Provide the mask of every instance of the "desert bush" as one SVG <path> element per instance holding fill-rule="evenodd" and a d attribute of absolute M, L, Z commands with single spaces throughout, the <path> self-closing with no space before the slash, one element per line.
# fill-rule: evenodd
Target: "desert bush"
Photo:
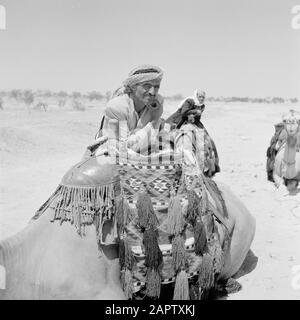
<path fill-rule="evenodd" d="M 72 95 L 73 99 L 77 99 L 81 97 L 81 93 L 79 92 L 72 92 Z"/>
<path fill-rule="evenodd" d="M 298 99 L 296 98 L 291 98 L 290 101 L 292 103 L 298 103 Z"/>
<path fill-rule="evenodd" d="M 111 99 L 113 92 L 112 91 L 108 91 L 105 93 L 105 97 L 106 101 L 109 101 Z"/>
<path fill-rule="evenodd" d="M 66 98 L 60 98 L 58 101 L 58 106 L 61 108 L 65 106 L 66 102 Z"/>
<path fill-rule="evenodd" d="M 2 97 L 0 97 L 0 110 L 3 110 L 4 109 L 3 104 L 4 104 L 3 101 Z"/>
<path fill-rule="evenodd" d="M 74 110 L 81 111 L 85 111 L 85 106 L 79 101 L 74 99 L 72 102 L 72 107 Z"/>
<path fill-rule="evenodd" d="M 64 91 L 59 91 L 57 94 L 58 97 L 61 98 L 66 98 L 68 95 L 68 93 Z"/>
<path fill-rule="evenodd" d="M 10 91 L 10 97 L 15 99 L 17 100 L 21 99 L 22 95 L 22 91 L 18 89 L 14 89 Z"/>
<path fill-rule="evenodd" d="M 88 93 L 87 96 L 90 101 L 95 100 L 100 100 L 104 98 L 104 97 L 105 96 L 100 93 L 96 91 L 92 91 Z"/>
<path fill-rule="evenodd" d="M 279 97 L 273 97 L 272 99 L 272 103 L 276 103 L 274 104 L 279 103 L 284 103 L 285 101 L 283 98 Z"/>
<path fill-rule="evenodd" d="M 46 112 L 48 108 L 48 104 L 44 102 L 38 102 L 34 107 L 34 109 L 38 110 L 42 110 L 42 109 Z"/>
<path fill-rule="evenodd" d="M 33 102 L 34 100 L 34 96 L 32 91 L 30 90 L 26 90 L 23 92 L 22 99 L 26 105 L 26 106 L 28 110 L 29 112 L 30 110 L 30 106 Z"/>

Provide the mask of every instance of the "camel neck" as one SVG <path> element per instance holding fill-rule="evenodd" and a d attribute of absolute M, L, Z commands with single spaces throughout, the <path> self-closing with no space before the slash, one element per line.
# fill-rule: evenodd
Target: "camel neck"
<path fill-rule="evenodd" d="M 286 146 L 285 145 L 283 160 L 286 168 L 285 171 L 285 175 L 284 173 L 285 178 L 290 179 L 294 178 L 297 174 L 296 165 L 296 151 L 297 139 L 297 135 L 292 135 L 294 136 L 289 136 L 287 137 Z"/>

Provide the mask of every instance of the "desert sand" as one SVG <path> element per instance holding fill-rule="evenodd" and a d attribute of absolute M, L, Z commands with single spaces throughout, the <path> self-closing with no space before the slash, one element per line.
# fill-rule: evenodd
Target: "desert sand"
<path fill-rule="evenodd" d="M 240 198 L 256 219 L 256 232 L 247 264 L 253 270 L 237 279 L 243 286 L 241 291 L 231 295 L 226 299 L 300 299 L 300 289 L 292 285 L 296 275 L 292 269 L 300 265 L 300 194 L 293 196 L 278 192 L 272 183 L 267 181 L 265 168 L 267 147 L 274 132 L 274 124 L 280 121 L 282 113 L 288 111 L 293 105 L 253 104 L 208 104 L 202 119 L 208 131 L 216 143 L 220 159 L 221 173 L 217 174 L 215 180 L 223 182 L 230 186 L 233 192 Z M 99 125 L 105 103 L 88 108 L 84 111 L 76 111 L 50 106 L 47 112 L 40 110 L 28 110 L 22 105 L 5 104 L 5 109 L 0 111 L 0 238 L 3 239 L 23 229 L 35 212 L 56 188 L 65 172 L 82 157 L 86 146 L 92 142 Z M 164 117 L 170 115 L 175 109 L 176 103 L 166 101 Z"/>

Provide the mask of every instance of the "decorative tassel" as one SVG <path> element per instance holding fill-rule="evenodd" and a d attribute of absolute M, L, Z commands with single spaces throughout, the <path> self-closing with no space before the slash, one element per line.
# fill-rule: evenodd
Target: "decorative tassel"
<path fill-rule="evenodd" d="M 210 209 L 208 213 L 209 214 L 204 215 L 201 219 L 205 227 L 205 231 L 206 231 L 207 238 L 209 238 L 215 230 L 215 224 L 214 217 Z"/>
<path fill-rule="evenodd" d="M 205 227 L 201 219 L 202 218 L 198 218 L 194 227 L 194 237 L 195 249 L 195 253 L 198 255 L 202 255 L 207 252 L 208 249 L 207 244 L 207 240 Z"/>
<path fill-rule="evenodd" d="M 176 273 L 177 272 L 180 270 L 185 268 L 187 263 L 187 256 L 185 248 L 185 242 L 183 237 L 179 235 L 177 235 L 173 238 L 172 243 L 172 255 L 173 265 Z"/>
<path fill-rule="evenodd" d="M 200 200 L 194 190 L 189 190 L 188 193 L 188 201 L 187 214 L 186 218 L 189 223 L 190 223 L 193 227 L 195 223 L 197 218 L 200 214 L 199 206 L 200 204 Z"/>
<path fill-rule="evenodd" d="M 142 231 L 148 228 L 152 228 L 154 229 L 156 228 L 158 224 L 158 220 L 155 214 L 151 200 L 150 195 L 146 192 L 142 192 L 138 194 L 137 204 L 136 205 L 138 213 L 138 221 L 140 228 L 141 226 Z"/>
<path fill-rule="evenodd" d="M 200 294 L 201 288 L 199 291 L 199 288 L 197 284 L 191 283 L 190 286 L 189 295 L 190 293 L 190 300 L 199 300 L 200 296 Z"/>
<path fill-rule="evenodd" d="M 37 219 L 47 208 L 51 208 L 55 211 L 51 223 L 55 220 L 60 220 L 60 224 L 67 221 L 74 225 L 77 230 L 77 232 L 80 236 L 85 235 L 85 226 L 95 223 L 96 225 L 97 239 L 101 239 L 101 225 L 102 217 L 98 218 L 100 216 L 111 207 L 111 199 L 115 199 L 115 185 L 113 184 L 92 187 L 86 186 L 72 186 L 60 184 L 58 188 L 36 213 L 33 219 Z"/>
<path fill-rule="evenodd" d="M 208 292 L 210 288 L 214 286 L 214 281 L 213 262 L 213 258 L 208 254 L 204 254 L 202 260 L 199 270 L 198 283 L 199 289 L 201 293 L 201 297 L 199 298 L 205 298 L 205 297 Z"/>
<path fill-rule="evenodd" d="M 125 226 L 127 225 L 132 218 L 132 211 L 127 201 L 123 197 L 119 197 L 121 198 L 116 199 L 116 209 L 115 213 L 116 213 L 117 228 L 119 236 L 124 233 Z"/>
<path fill-rule="evenodd" d="M 134 292 L 133 279 L 132 274 L 130 270 L 126 269 L 126 270 L 121 271 L 121 282 L 122 288 L 127 299 L 132 299 L 133 294 Z"/>
<path fill-rule="evenodd" d="M 221 246 L 219 242 L 217 242 L 216 245 L 215 249 L 214 260 L 213 264 L 214 272 L 217 274 L 219 274 L 223 268 L 224 262 L 224 254 L 222 250 Z"/>
<path fill-rule="evenodd" d="M 186 272 L 183 270 L 177 274 L 175 286 L 174 291 L 173 300 L 190 300 L 189 291 L 189 287 L 188 278 Z"/>
<path fill-rule="evenodd" d="M 162 264 L 163 260 L 163 256 L 158 244 L 158 239 L 157 241 L 158 234 L 156 230 L 155 232 L 152 228 L 143 232 L 143 242 L 145 249 L 145 265 L 149 268 L 151 268 L 158 269 L 161 264 Z"/>
<path fill-rule="evenodd" d="M 177 195 L 171 199 L 169 208 L 168 212 L 167 225 L 167 229 L 166 231 L 171 234 L 174 235 L 181 234 L 184 229 L 185 225 L 184 216 L 183 218 L 182 208 L 181 204 L 180 199 Z"/>
<path fill-rule="evenodd" d="M 157 270 L 150 268 L 147 269 L 146 282 L 146 295 L 152 298 L 157 298 L 160 296 L 161 286 L 161 278 L 159 273 Z"/>
<path fill-rule="evenodd" d="M 138 223 L 141 230 L 143 234 L 143 243 L 145 250 L 145 265 L 147 266 L 146 285 L 146 295 L 152 298 L 158 298 L 160 294 L 161 286 L 161 278 L 158 270 L 160 266 L 163 262 L 163 256 L 158 244 L 158 232 L 156 229 L 159 223 L 159 222 L 155 214 L 150 195 L 146 191 L 138 194 L 137 204 L 136 204 L 138 215 Z"/>
<path fill-rule="evenodd" d="M 127 269 L 132 270 L 134 263 L 135 259 L 130 246 L 127 239 L 126 238 L 122 240 L 120 240 L 119 245 L 119 259 L 120 269 Z"/>

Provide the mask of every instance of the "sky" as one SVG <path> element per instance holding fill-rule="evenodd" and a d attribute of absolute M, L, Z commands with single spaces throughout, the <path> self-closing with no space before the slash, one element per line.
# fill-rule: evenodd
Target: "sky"
<path fill-rule="evenodd" d="M 0 0 L 0 4 L 6 9 L 6 30 L 0 30 L 0 90 L 7 90 L 15 88 L 36 90 L 43 89 L 87 92 L 94 90 L 104 92 L 118 88 L 131 69 L 138 65 L 147 63 L 159 65 L 164 71 L 164 78 L 161 84 L 161 93 L 165 95 L 181 94 L 190 96 L 197 87 L 206 91 L 208 96 L 240 96 L 259 97 L 276 96 L 300 98 L 300 29 L 292 29 L 291 22 L 295 16 L 292 12 L 293 7 L 300 4 L 300 0 L 146 0 Z"/>

